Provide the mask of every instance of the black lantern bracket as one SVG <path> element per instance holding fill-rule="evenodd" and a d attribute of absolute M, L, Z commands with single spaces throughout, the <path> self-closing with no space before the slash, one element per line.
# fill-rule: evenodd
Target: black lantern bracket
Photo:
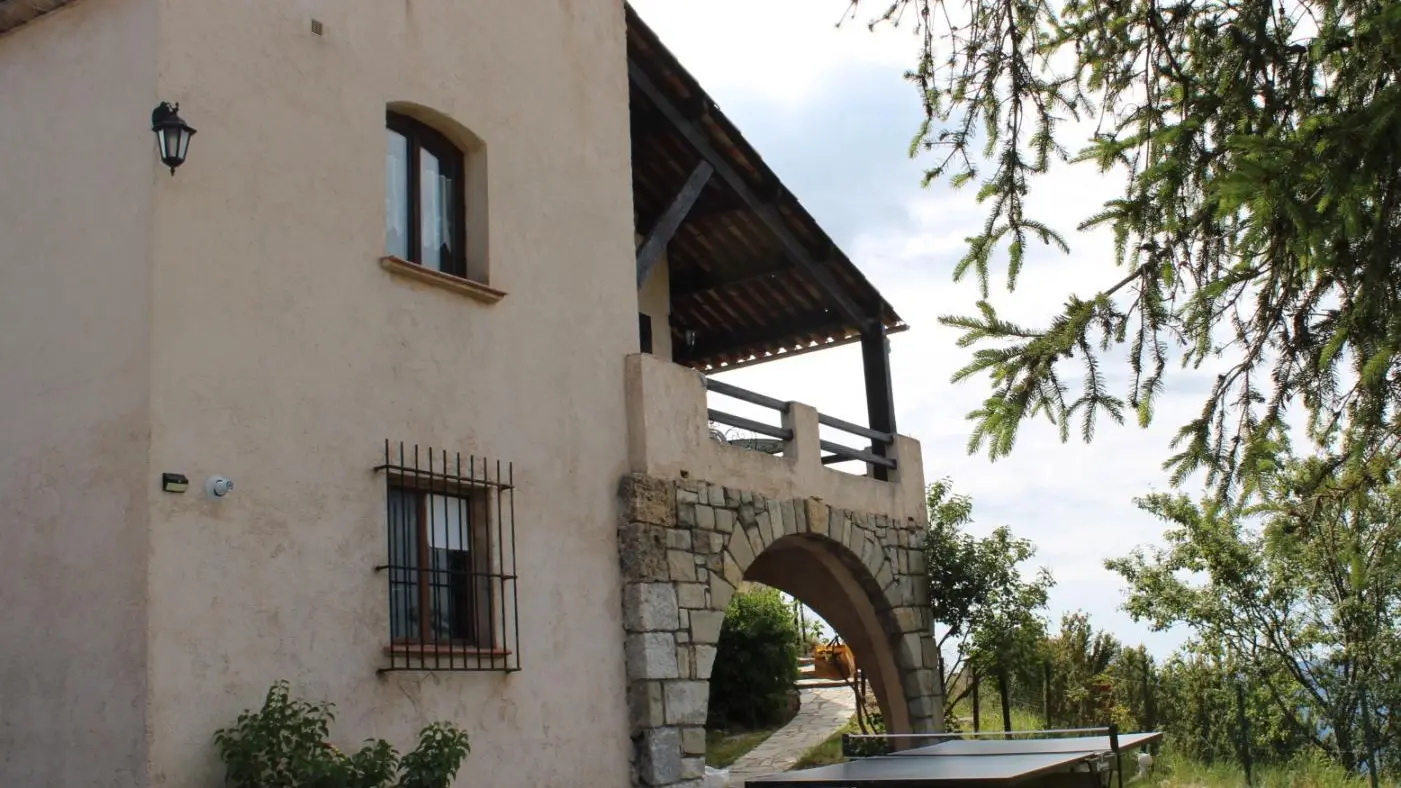
<path fill-rule="evenodd" d="M 197 131 L 179 116 L 179 103 L 174 104 L 163 102 L 152 111 L 152 130 L 156 135 L 157 143 L 162 163 L 169 167 L 173 177 L 176 168 L 185 161 L 191 139 Z"/>

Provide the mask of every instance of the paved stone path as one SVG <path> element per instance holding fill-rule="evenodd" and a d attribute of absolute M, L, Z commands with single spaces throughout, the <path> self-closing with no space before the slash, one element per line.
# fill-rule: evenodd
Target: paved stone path
<path fill-rule="evenodd" d="M 731 786 L 741 787 L 746 779 L 788 770 L 808 749 L 824 741 L 848 722 L 855 712 L 855 696 L 849 687 L 826 688 L 805 688 L 801 690 L 801 709 L 791 721 L 729 767 Z"/>

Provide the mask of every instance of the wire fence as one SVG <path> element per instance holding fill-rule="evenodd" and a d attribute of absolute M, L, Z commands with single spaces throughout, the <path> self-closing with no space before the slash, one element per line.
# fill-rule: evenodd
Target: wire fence
<path fill-rule="evenodd" d="M 1086 664 L 1058 670 L 1050 659 L 1008 670 L 967 668 L 948 680 L 945 688 L 947 728 L 978 732 L 1070 728 L 1114 724 L 1124 731 L 1163 731 L 1164 739 L 1147 748 L 1155 759 L 1166 748 L 1172 755 L 1205 764 L 1239 768 L 1246 786 L 1259 786 L 1260 769 L 1298 763 L 1302 757 L 1322 758 L 1376 788 L 1397 765 L 1388 761 L 1397 755 L 1379 746 L 1378 723 L 1363 697 L 1355 729 L 1340 733 L 1280 703 L 1279 687 L 1245 673 L 1223 674 L 1219 666 L 1175 664 L 1161 669 L 1142 650 L 1125 650 L 1110 664 Z"/>

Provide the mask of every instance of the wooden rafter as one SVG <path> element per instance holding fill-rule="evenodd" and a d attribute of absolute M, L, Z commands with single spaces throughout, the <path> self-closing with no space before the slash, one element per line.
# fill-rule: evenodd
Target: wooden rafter
<path fill-rule="evenodd" d="M 630 79 L 656 109 L 664 115 L 693 149 L 714 167 L 715 172 L 754 213 L 777 238 L 787 255 L 816 281 L 828 298 L 857 326 L 863 330 L 880 325 L 879 318 L 864 311 L 815 259 L 801 241 L 786 225 L 771 200 L 757 193 L 715 148 L 704 131 L 663 93 L 639 64 L 630 59 L 628 64 Z"/>
<path fill-rule="evenodd" d="M 695 203 L 714 171 L 713 165 L 703 159 L 696 166 L 664 212 L 658 219 L 637 251 L 636 262 L 637 286 L 641 288 L 677 230 Z"/>
<path fill-rule="evenodd" d="M 738 276 L 729 277 L 713 275 L 694 275 L 687 281 L 692 285 L 688 289 L 674 292 L 672 298 L 673 302 L 705 295 L 713 291 L 735 288 L 744 288 L 764 281 L 777 274 L 793 270 L 793 264 L 785 258 L 779 258 L 758 263 L 735 266 L 744 273 Z"/>

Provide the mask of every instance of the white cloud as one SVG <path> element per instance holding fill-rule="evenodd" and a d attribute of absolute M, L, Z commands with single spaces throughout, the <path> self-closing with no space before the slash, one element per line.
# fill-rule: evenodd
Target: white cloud
<path fill-rule="evenodd" d="M 701 79 L 713 97 L 721 103 L 731 88 L 750 90 L 783 104 L 796 104 L 807 100 L 841 70 L 858 65 L 878 65 L 890 68 L 896 76 L 911 64 L 919 43 L 910 29 L 880 29 L 871 33 L 861 22 L 868 17 L 865 13 L 837 27 L 849 4 L 847 0 L 634 0 L 633 5 L 643 20 L 653 28 L 686 68 Z"/>
<path fill-rule="evenodd" d="M 1180 641 L 1184 633 L 1151 633 L 1119 611 L 1124 585 L 1102 562 L 1161 536 L 1161 524 L 1132 505 L 1132 497 L 1169 486 L 1161 465 L 1174 430 L 1201 406 L 1196 392 L 1210 371 L 1174 377 L 1150 430 L 1101 422 L 1096 442 L 1061 444 L 1056 430 L 1043 422 L 1024 426 L 1013 455 L 995 463 L 964 453 L 970 425 L 963 418 L 987 396 L 985 380 L 952 385 L 949 377 L 968 360 L 970 351 L 955 348 L 956 331 L 938 325 L 939 315 L 971 312 L 978 293 L 973 276 L 955 286 L 949 275 L 964 249 L 964 239 L 980 230 L 985 210 L 974 202 L 974 189 L 953 191 L 941 185 L 918 190 L 919 163 L 893 171 L 878 187 L 905 200 L 898 216 L 864 219 L 843 247 L 913 328 L 891 339 L 900 431 L 921 440 L 927 479 L 950 475 L 959 491 L 973 495 L 979 533 L 1003 524 L 1038 544 L 1038 560 L 1056 575 L 1051 617 L 1081 608 L 1121 639 L 1164 653 Z M 826 108 L 859 101 L 862 82 L 834 78 L 854 72 L 897 83 L 912 60 L 916 45 L 908 31 L 871 35 L 860 25 L 834 30 L 847 0 L 633 0 L 640 14 L 721 105 L 739 103 L 745 107 L 745 132 L 753 139 L 764 136 L 747 126 L 791 123 L 792 115 L 821 102 Z M 1085 168 L 1062 168 L 1034 187 L 1031 210 L 1070 237 L 1074 253 L 1068 256 L 1039 249 L 1032 251 L 1016 292 L 1008 294 L 1001 279 L 993 279 L 992 301 L 1006 318 L 1033 325 L 1058 311 L 1069 294 L 1089 295 L 1118 279 L 1109 234 L 1077 235 L 1074 230 L 1118 185 Z M 727 381 L 777 397 L 807 402 L 832 415 L 864 424 L 865 406 L 859 348 L 848 346 L 725 373 Z M 828 199 L 840 199 L 855 168 L 814 162 L 805 176 Z M 865 124 L 909 123 L 908 106 L 891 109 L 891 117 L 862 116 Z M 850 134 L 850 127 L 808 123 L 803 132 L 811 136 Z M 826 223 L 810 193 L 796 195 Z M 837 202 L 826 216 L 850 219 Z M 746 416 L 752 413 L 727 401 L 723 408 Z M 778 153 L 755 140 L 761 154 L 772 157 Z"/>

